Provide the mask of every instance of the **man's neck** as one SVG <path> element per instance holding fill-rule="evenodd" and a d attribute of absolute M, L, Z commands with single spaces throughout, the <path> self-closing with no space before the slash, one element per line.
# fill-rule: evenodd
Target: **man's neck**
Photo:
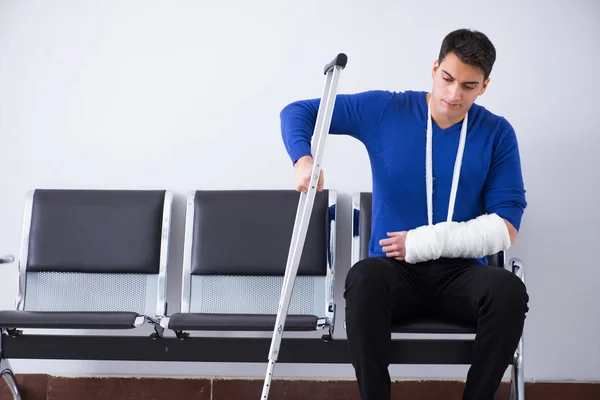
<path fill-rule="evenodd" d="M 437 107 L 433 106 L 431 109 L 431 116 L 437 125 L 442 129 L 446 129 L 456 124 L 464 119 L 464 115 L 458 117 L 452 118 L 447 118 L 443 116 L 438 113 Z M 427 92 L 427 102 L 428 106 L 431 98 L 431 94 Z"/>

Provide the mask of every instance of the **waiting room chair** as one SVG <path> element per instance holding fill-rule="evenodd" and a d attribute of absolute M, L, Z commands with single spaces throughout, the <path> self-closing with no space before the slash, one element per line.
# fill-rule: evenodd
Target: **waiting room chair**
<path fill-rule="evenodd" d="M 7 362 L 1 356 L 1 338 L 7 335 L 17 336 L 23 332 L 18 329 L 53 329 L 120 330 L 138 328 L 147 320 L 154 326 L 154 336 L 160 336 L 164 330 L 160 325 L 160 319 L 166 314 L 166 276 L 171 218 L 172 193 L 164 190 L 79 190 L 39 189 L 28 192 L 26 198 L 20 257 L 18 267 L 18 289 L 15 310 L 0 310 L 0 358 L 2 365 L 0 372 L 17 398 L 14 377 Z"/>
<path fill-rule="evenodd" d="M 352 195 L 352 227 L 351 262 L 352 266 L 369 255 L 369 244 L 371 236 L 372 192 L 359 192 Z M 471 324 L 460 321 L 449 320 L 427 315 L 400 322 L 392 321 L 392 332 L 396 333 L 425 334 L 475 334 L 477 330 L 476 324 Z M 524 400 L 523 348 L 523 339 L 522 336 L 512 361 L 510 391 L 510 399 L 519 400 Z M 524 280 L 523 263 L 515 257 L 506 264 L 504 251 L 500 253 L 488 256 L 488 265 L 495 267 L 507 267 L 521 279 Z M 456 362 L 458 364 L 467 357 L 459 356 Z"/>
<path fill-rule="evenodd" d="M 182 339 L 189 336 L 189 331 L 270 331 L 274 329 L 299 198 L 299 192 L 288 190 L 207 190 L 190 192 L 187 199 L 181 302 L 181 311 L 162 319 L 162 326 L 171 329 Z M 284 329 L 288 331 L 302 331 L 329 330 L 322 338 L 330 340 L 333 329 L 335 308 L 333 290 L 337 196 L 335 191 L 325 190 L 316 194 L 312 213 Z"/>

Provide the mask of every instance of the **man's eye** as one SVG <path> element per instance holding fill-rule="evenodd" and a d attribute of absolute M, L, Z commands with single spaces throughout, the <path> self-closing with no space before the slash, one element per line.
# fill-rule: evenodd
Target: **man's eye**
<path fill-rule="evenodd" d="M 444 77 L 443 79 L 447 82 L 451 82 L 451 79 Z"/>

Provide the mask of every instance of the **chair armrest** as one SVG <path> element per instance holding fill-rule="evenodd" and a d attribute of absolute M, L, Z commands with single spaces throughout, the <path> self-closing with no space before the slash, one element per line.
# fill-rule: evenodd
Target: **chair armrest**
<path fill-rule="evenodd" d="M 517 275 L 522 281 L 524 284 L 525 282 L 525 278 L 523 264 L 522 260 L 518 258 L 511 258 L 509 262 L 509 265 L 513 274 Z"/>
<path fill-rule="evenodd" d="M 0 264 L 9 264 L 13 262 L 14 262 L 15 259 L 13 255 L 8 254 L 0 258 Z"/>

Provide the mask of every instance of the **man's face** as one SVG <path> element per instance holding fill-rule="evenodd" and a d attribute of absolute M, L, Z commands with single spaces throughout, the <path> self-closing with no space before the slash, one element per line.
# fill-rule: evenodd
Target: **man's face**
<path fill-rule="evenodd" d="M 436 110 L 438 115 L 442 116 L 448 119 L 462 119 L 471 106 L 479 95 L 483 94 L 489 82 L 489 77 L 485 82 L 483 71 L 477 67 L 463 63 L 454 53 L 448 53 L 440 64 L 436 60 L 432 71 L 433 87 L 431 105 Z"/>

